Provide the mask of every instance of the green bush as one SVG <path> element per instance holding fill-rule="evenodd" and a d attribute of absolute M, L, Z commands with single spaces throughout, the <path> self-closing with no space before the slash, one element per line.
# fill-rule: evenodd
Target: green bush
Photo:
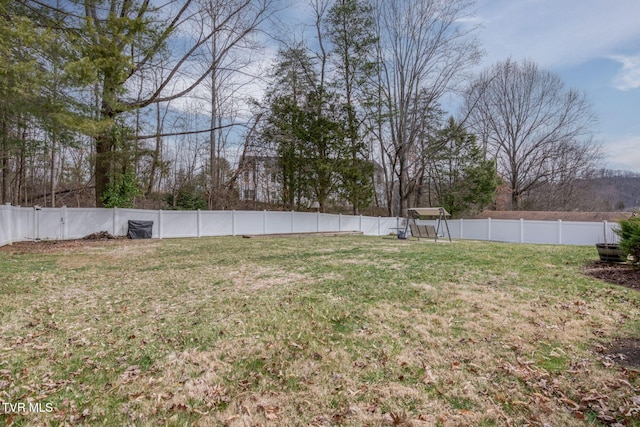
<path fill-rule="evenodd" d="M 202 190 L 195 185 L 187 184 L 178 192 L 174 200 L 174 195 L 168 194 L 165 199 L 169 205 L 171 210 L 202 210 L 207 209 L 207 201 Z"/>
<path fill-rule="evenodd" d="M 633 256 L 635 265 L 640 262 L 640 216 L 635 216 L 630 218 L 619 221 L 619 227 L 616 231 L 616 233 L 620 238 L 620 248 L 629 255 Z"/>
<path fill-rule="evenodd" d="M 135 197 L 142 194 L 138 182 L 137 177 L 133 171 L 122 174 L 118 174 L 112 177 L 106 187 L 101 199 L 104 207 L 109 208 L 119 207 L 120 208 L 133 208 L 134 206 Z"/>

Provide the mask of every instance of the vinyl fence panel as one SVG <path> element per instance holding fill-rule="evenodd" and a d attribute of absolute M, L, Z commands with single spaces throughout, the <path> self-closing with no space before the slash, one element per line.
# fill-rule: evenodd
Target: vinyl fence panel
<path fill-rule="evenodd" d="M 557 221 L 525 221 L 524 234 L 523 243 L 536 243 L 540 244 L 547 243 L 558 243 L 558 236 L 559 230 Z"/>
<path fill-rule="evenodd" d="M 234 211 L 233 213 L 235 226 L 234 230 L 236 235 L 266 234 L 265 233 L 264 215 L 262 211 Z"/>
<path fill-rule="evenodd" d="M 10 231 L 12 237 L 12 241 L 22 241 L 36 238 L 35 237 L 35 230 L 36 222 L 35 215 L 36 211 L 32 208 L 26 208 L 17 207 L 13 208 L 12 225 L 14 229 Z"/>
<path fill-rule="evenodd" d="M 114 210 L 110 209 L 88 208 L 75 208 L 73 209 L 65 208 L 60 209 L 60 221 L 62 224 L 62 234 L 64 239 L 78 239 L 99 231 L 106 231 L 113 235 L 119 234 L 113 230 L 113 222 Z"/>
<path fill-rule="evenodd" d="M 320 229 L 321 225 L 318 217 L 318 213 L 312 213 L 300 212 L 302 213 L 291 212 L 292 232 L 297 233 L 307 233 L 321 231 Z"/>
<path fill-rule="evenodd" d="M 339 231 L 360 231 L 360 216 L 344 215 L 340 215 Z"/>
<path fill-rule="evenodd" d="M 601 223 L 585 222 L 562 222 L 562 244 L 579 245 L 586 245 L 604 242 L 612 243 L 620 241 L 614 231 L 617 227 L 617 223 L 605 222 Z"/>
<path fill-rule="evenodd" d="M 336 215 L 328 214 L 320 214 L 320 224 L 318 230 L 322 232 L 333 231 L 340 231 L 341 220 L 340 216 Z"/>
<path fill-rule="evenodd" d="M 381 217 L 367 217 L 363 216 L 361 223 L 361 230 L 363 234 L 368 236 L 377 235 L 381 235 Z"/>
<path fill-rule="evenodd" d="M 198 230 L 198 211 L 175 211 L 171 210 L 167 211 L 162 210 L 162 220 L 161 222 L 163 237 L 179 238 L 194 237 L 199 237 Z"/>
<path fill-rule="evenodd" d="M 234 235 L 234 228 L 233 211 L 200 211 L 200 218 L 201 223 L 200 228 L 200 236 L 215 236 Z"/>
<path fill-rule="evenodd" d="M 481 240 L 490 240 L 490 232 L 491 221 L 483 220 L 464 220 L 459 222 L 463 225 L 462 234 L 455 236 L 460 239 Z M 456 223 L 450 220 L 450 229 Z M 452 228 L 456 229 L 460 229 L 460 226 Z"/>
<path fill-rule="evenodd" d="M 505 242 L 511 242 L 513 243 L 522 242 L 522 237 L 520 232 L 521 226 L 521 220 L 503 220 L 497 224 L 493 221 L 491 232 L 490 240 Z"/>
<path fill-rule="evenodd" d="M 290 233 L 293 227 L 292 220 L 292 216 L 291 212 L 284 212 L 264 211 L 266 227 L 265 234 L 277 234 Z"/>

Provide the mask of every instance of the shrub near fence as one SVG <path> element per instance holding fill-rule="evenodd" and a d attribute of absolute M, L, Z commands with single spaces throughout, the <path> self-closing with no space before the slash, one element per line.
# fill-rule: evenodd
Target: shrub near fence
<path fill-rule="evenodd" d="M 403 226 L 402 219 L 377 217 L 294 212 L 252 211 L 159 211 L 133 209 L 73 208 L 23 208 L 0 204 L 0 246 L 24 240 L 41 239 L 59 240 L 78 239 L 95 232 L 106 231 L 114 235 L 122 236 L 127 235 L 128 220 L 154 221 L 152 238 L 197 237 L 254 234 L 295 233 L 338 231 L 359 231 L 371 236 L 380 236 L 395 234 L 398 226 Z M 475 240 L 488 240 L 519 243 L 529 243 L 587 245 L 603 242 L 616 242 L 618 238 L 614 232 L 617 224 L 609 222 L 529 221 L 521 220 L 497 220 L 487 219 L 465 220 L 448 220 L 451 238 Z M 436 225 L 435 221 L 418 221 L 422 224 Z"/>

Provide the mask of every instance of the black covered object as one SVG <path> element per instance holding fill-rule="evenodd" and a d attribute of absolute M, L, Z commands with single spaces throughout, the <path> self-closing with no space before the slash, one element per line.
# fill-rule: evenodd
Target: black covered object
<path fill-rule="evenodd" d="M 152 237 L 152 233 L 153 221 L 128 220 L 128 237 L 131 239 L 147 239 Z"/>

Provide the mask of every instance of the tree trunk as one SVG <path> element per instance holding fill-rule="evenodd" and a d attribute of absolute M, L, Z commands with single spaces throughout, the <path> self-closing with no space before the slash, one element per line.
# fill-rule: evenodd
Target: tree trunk
<path fill-rule="evenodd" d="M 50 206 L 55 207 L 56 200 L 55 196 L 56 192 L 56 136 L 54 132 L 51 139 L 51 149 L 49 179 L 50 187 L 51 201 Z"/>
<path fill-rule="evenodd" d="M 211 70 L 211 74 L 210 78 L 211 84 L 210 104 L 211 108 L 210 129 L 210 182 L 211 188 L 209 202 L 209 209 L 215 210 L 220 208 L 221 190 L 221 168 L 219 143 L 216 127 L 218 123 L 219 106 L 218 105 L 218 93 L 217 89 L 218 81 L 217 66 L 213 66 Z M 211 42 L 212 58 L 216 61 L 218 57 L 216 42 L 216 37 L 213 37 Z"/>
<path fill-rule="evenodd" d="M 2 127 L 0 151 L 0 168 L 1 172 L 0 195 L 0 203 L 4 204 L 8 203 L 8 191 L 9 175 L 8 152 L 8 127 L 5 115 L 3 113 L 2 122 Z"/>
<path fill-rule="evenodd" d="M 25 192 L 23 203 L 21 202 L 20 198 L 22 195 L 23 183 L 25 179 L 25 156 L 26 132 L 26 128 L 21 135 L 21 143 L 19 153 L 18 165 L 18 169 L 16 175 L 15 185 L 13 193 L 14 205 L 27 204 L 27 197 Z"/>
<path fill-rule="evenodd" d="M 157 135 L 155 139 L 155 149 L 154 149 L 149 178 L 147 189 L 145 196 L 149 197 L 153 191 L 155 184 L 155 178 L 160 160 L 161 155 L 162 141 L 162 121 L 160 113 L 160 107 L 157 103 L 156 108 L 156 123 Z"/>
<path fill-rule="evenodd" d="M 117 97 L 115 84 L 111 82 L 109 78 L 105 78 L 103 84 L 100 114 L 100 120 L 109 122 L 109 126 L 100 133 L 95 139 L 96 148 L 94 172 L 95 188 L 95 201 L 96 207 L 102 207 L 103 203 L 102 199 L 105 194 L 110 178 L 112 158 L 111 153 L 113 150 L 113 137 L 111 132 L 114 124 L 115 114 L 112 103 L 116 102 Z"/>
<path fill-rule="evenodd" d="M 95 171 L 94 177 L 95 181 L 95 201 L 96 207 L 102 207 L 103 205 L 102 198 L 105 193 L 109 179 L 110 165 L 109 159 L 112 145 L 112 141 L 110 135 L 106 134 L 100 134 L 96 139 L 96 151 L 94 171 Z"/>

